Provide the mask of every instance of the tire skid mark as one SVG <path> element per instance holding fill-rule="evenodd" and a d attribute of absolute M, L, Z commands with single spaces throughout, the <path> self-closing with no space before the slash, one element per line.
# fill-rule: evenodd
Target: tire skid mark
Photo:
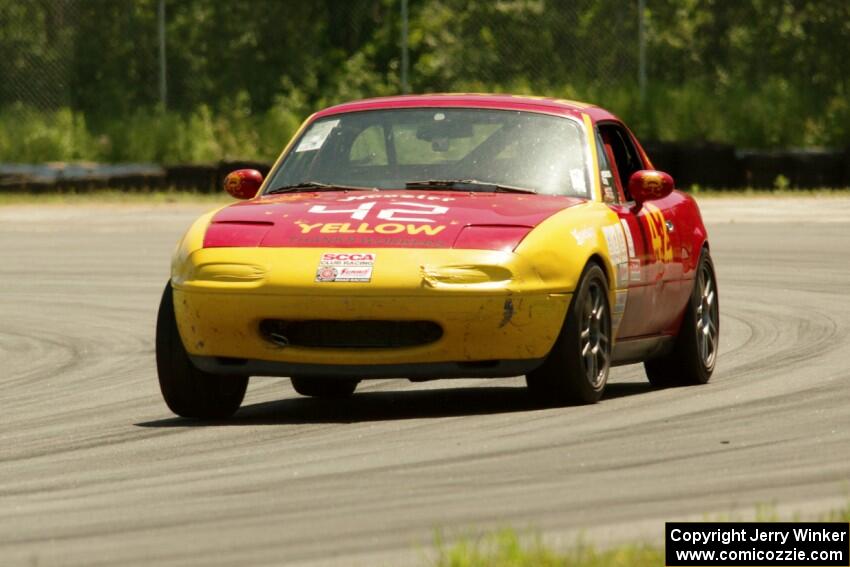
<path fill-rule="evenodd" d="M 5 419 L 0 438 L 0 554 L 22 562 L 78 564 L 208 563 L 303 561 L 328 562 L 340 555 L 408 557 L 417 542 L 430 543 L 434 528 L 532 522 L 544 530 L 564 533 L 577 528 L 702 512 L 767 500 L 807 499 L 832 494 L 850 475 L 850 441 L 845 364 L 850 313 L 840 281 L 850 280 L 850 260 L 830 258 L 842 269 L 814 269 L 798 278 L 790 256 L 776 247 L 785 229 L 761 226 L 751 232 L 741 225 L 717 228 L 713 248 L 721 285 L 721 350 L 716 375 L 707 386 L 656 391 L 645 389 L 640 366 L 615 370 L 620 393 L 593 407 L 537 409 L 527 407 L 522 392 L 500 389 L 502 385 L 519 386 L 522 380 L 410 383 L 397 380 L 367 381 L 351 401 L 332 406 L 298 399 L 286 381 L 252 379 L 244 409 L 230 425 L 173 420 L 158 395 L 153 360 L 153 323 L 168 254 L 188 219 L 178 216 L 143 233 L 115 231 L 109 242 L 76 224 L 66 244 L 51 235 L 35 235 L 25 244 L 12 235 L 13 265 L 33 261 L 42 277 L 28 286 L 18 282 L 24 268 L 0 275 L 9 292 L 0 307 L 12 322 L 0 331 L 0 395 Z M 823 263 L 835 251 L 822 244 L 810 263 Z M 450 409 L 430 412 L 425 406 L 443 404 Z M 480 403 L 470 386 L 482 384 Z M 109 230 L 111 222 L 103 219 L 97 230 Z M 140 251 L 128 261 L 125 250 Z M 741 247 L 742 233 L 753 238 Z"/>

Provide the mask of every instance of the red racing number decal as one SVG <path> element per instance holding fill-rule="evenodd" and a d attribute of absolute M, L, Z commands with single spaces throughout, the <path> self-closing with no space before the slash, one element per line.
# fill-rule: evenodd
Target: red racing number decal
<path fill-rule="evenodd" d="M 424 203 L 400 202 L 390 202 L 389 205 L 401 205 L 401 207 L 388 208 L 379 210 L 376 215 L 378 219 L 389 221 L 396 221 L 430 223 L 438 222 L 429 216 L 443 215 L 449 211 L 448 207 Z M 364 220 L 378 202 L 363 203 L 355 208 L 342 208 L 330 209 L 325 205 L 314 205 L 307 212 L 315 214 L 349 214 L 350 218 L 357 220 Z"/>
<path fill-rule="evenodd" d="M 644 205 L 648 211 L 646 218 L 647 223 L 650 233 L 654 257 L 659 261 L 667 263 L 672 262 L 673 258 L 673 250 L 668 233 L 664 216 L 661 210 L 655 206 L 648 203 Z"/>

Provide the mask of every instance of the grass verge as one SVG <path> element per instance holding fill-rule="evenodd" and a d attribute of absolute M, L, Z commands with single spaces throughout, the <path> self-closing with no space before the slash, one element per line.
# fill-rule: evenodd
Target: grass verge
<path fill-rule="evenodd" d="M 132 205 L 136 204 L 149 205 L 190 204 L 225 204 L 233 200 L 223 192 L 211 193 L 201 193 L 188 191 L 168 190 L 141 191 L 101 190 L 80 192 L 71 191 L 35 193 L 23 192 L 0 192 L 0 206 L 9 205 L 33 205 L 40 204 L 63 205 L 92 205 L 96 204 L 113 205 Z"/>
<path fill-rule="evenodd" d="M 657 567 L 664 564 L 664 555 L 662 546 L 647 544 L 628 544 L 602 550 L 591 545 L 579 544 L 566 551 L 557 551 L 544 545 L 538 536 L 528 543 L 514 531 L 507 529 L 472 540 L 467 539 L 439 549 L 437 558 L 434 563 L 434 567 Z"/>
<path fill-rule="evenodd" d="M 580 541 L 567 550 L 557 550 L 545 545 L 538 534 L 526 537 L 511 529 L 503 529 L 476 537 L 464 537 L 447 546 L 439 536 L 436 543 L 437 552 L 433 567 L 656 567 L 664 565 L 664 547 L 656 543 L 634 542 L 606 548 L 600 548 Z M 850 522 L 850 502 L 845 506 L 814 518 L 805 518 L 795 515 L 791 518 L 782 518 L 771 506 L 761 506 L 756 509 L 755 521 L 766 522 L 812 520 L 819 521 Z M 722 519 L 708 519 L 705 521 L 731 521 L 726 516 Z"/>
<path fill-rule="evenodd" d="M 231 200 L 224 192 L 206 193 L 174 190 L 132 191 L 106 189 L 87 191 L 63 191 L 35 193 L 10 191 L 0 191 L 0 206 L 13 205 L 52 204 L 56 205 L 129 204 L 142 204 L 149 205 L 178 203 L 191 204 L 225 204 Z M 804 190 L 782 189 L 784 190 L 751 188 L 742 190 L 723 190 L 697 188 L 689 192 L 699 199 L 707 199 L 722 198 L 726 199 L 771 198 L 787 199 L 800 198 L 850 198 L 850 187 L 833 189 L 827 188 Z"/>
<path fill-rule="evenodd" d="M 710 198 L 727 198 L 731 199 L 740 198 L 776 198 L 781 199 L 804 198 L 845 198 L 850 197 L 850 187 L 842 188 L 787 189 L 750 188 L 740 189 L 708 189 L 696 187 L 686 190 L 692 195 L 699 199 Z"/>

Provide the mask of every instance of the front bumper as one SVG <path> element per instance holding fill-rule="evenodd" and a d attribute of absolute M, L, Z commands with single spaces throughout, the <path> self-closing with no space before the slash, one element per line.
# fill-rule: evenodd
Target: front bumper
<path fill-rule="evenodd" d="M 241 373 L 281 375 L 346 373 L 359 376 L 493 376 L 522 374 L 545 359 L 560 331 L 572 294 L 550 290 L 522 258 L 509 252 L 466 250 L 427 250 L 377 249 L 372 282 L 314 282 L 321 249 L 199 249 L 181 264 L 175 265 L 172 278 L 176 319 L 185 348 L 198 366 L 210 371 L 226 372 L 241 364 Z M 276 345 L 260 332 L 260 323 L 267 319 L 294 320 L 336 320 L 433 321 L 443 329 L 442 337 L 428 344 L 391 348 L 324 348 Z"/>
<path fill-rule="evenodd" d="M 344 364 L 334 365 L 223 358 L 207 356 L 191 356 L 191 361 L 198 368 L 208 373 L 226 375 L 269 376 L 300 376 L 304 377 L 360 379 L 379 378 L 408 378 L 414 380 L 423 380 L 445 378 L 494 378 L 524 375 L 539 367 L 545 359 L 504 360 L 391 364 L 374 364 L 360 365 Z"/>

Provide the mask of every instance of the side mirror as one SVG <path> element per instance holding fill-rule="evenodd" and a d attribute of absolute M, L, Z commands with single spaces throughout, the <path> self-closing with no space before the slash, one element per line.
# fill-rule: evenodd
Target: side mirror
<path fill-rule="evenodd" d="M 672 177 L 668 174 L 664 172 L 653 170 L 639 170 L 632 174 L 629 180 L 628 188 L 629 192 L 636 202 L 639 205 L 646 201 L 661 199 L 671 194 L 674 188 L 674 182 Z"/>
<path fill-rule="evenodd" d="M 253 169 L 241 169 L 232 172 L 227 175 L 224 180 L 224 188 L 233 197 L 239 199 L 249 199 L 254 197 L 258 191 L 263 181 L 263 177 L 261 173 Z"/>

